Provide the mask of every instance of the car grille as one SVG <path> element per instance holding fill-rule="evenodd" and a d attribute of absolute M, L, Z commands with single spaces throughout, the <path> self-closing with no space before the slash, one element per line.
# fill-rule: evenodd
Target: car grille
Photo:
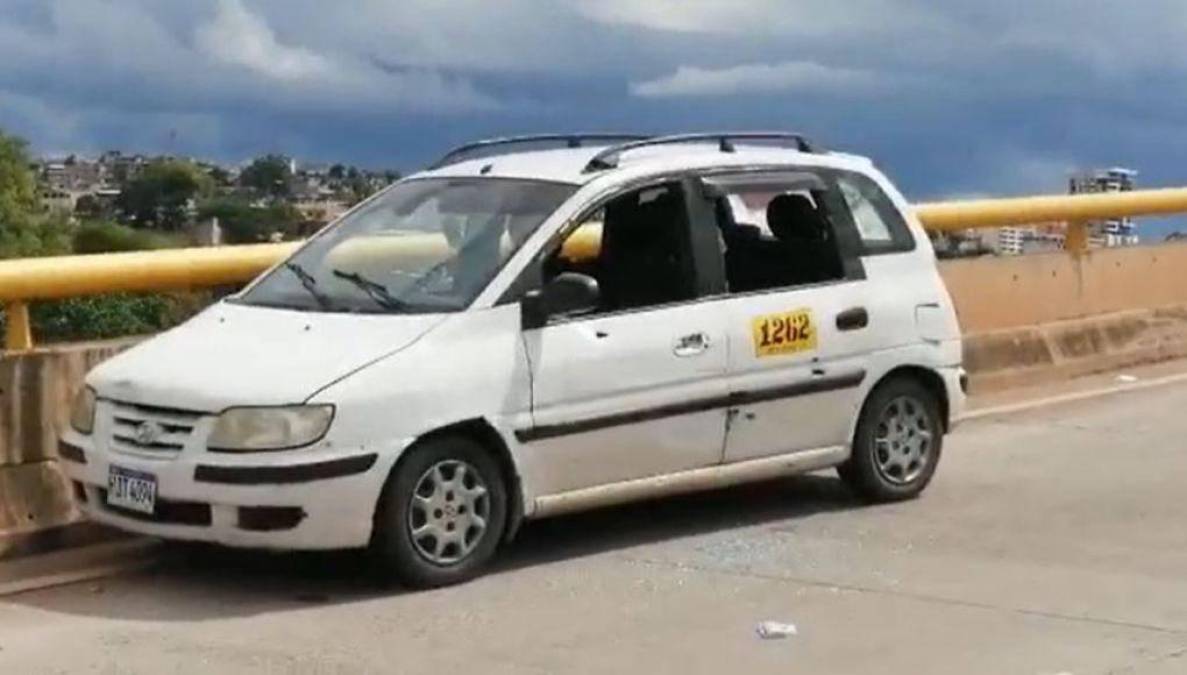
<path fill-rule="evenodd" d="M 114 449 L 122 451 L 162 453 L 166 454 L 180 452 L 192 436 L 202 413 L 198 412 L 112 401 L 112 415 L 111 442 Z M 147 424 L 152 431 L 146 434 L 143 429 Z"/>

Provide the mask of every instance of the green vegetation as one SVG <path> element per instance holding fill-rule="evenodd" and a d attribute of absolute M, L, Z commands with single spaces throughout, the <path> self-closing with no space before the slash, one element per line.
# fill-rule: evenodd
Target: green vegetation
<path fill-rule="evenodd" d="M 162 293 L 143 294 L 119 294 L 78 298 L 32 304 L 30 311 L 36 343 L 91 340 L 155 333 L 178 324 L 199 311 L 211 302 L 212 296 L 208 293 L 166 294 Z"/>
<path fill-rule="evenodd" d="M 17 214 L 34 210 L 38 207 L 36 184 L 34 177 L 29 169 L 29 159 L 24 141 L 0 131 L 0 223 L 6 223 Z"/>
<path fill-rule="evenodd" d="M 75 229 L 73 235 L 73 252 L 82 254 L 160 249 L 177 247 L 185 244 L 184 240 L 176 236 L 138 229 L 112 222 L 102 221 L 90 221 L 82 224 Z"/>
<path fill-rule="evenodd" d="M 71 253 L 72 229 L 65 217 L 59 214 L 46 214 L 23 212 L 0 214 L 0 258 L 35 257 L 57 255 L 65 255 Z"/>
<path fill-rule="evenodd" d="M 0 131 L 0 257 L 25 257 L 62 254 L 70 251 L 70 234 L 68 222 L 60 216 L 44 213 L 37 193 L 36 181 L 30 168 L 30 161 L 24 141 Z"/>

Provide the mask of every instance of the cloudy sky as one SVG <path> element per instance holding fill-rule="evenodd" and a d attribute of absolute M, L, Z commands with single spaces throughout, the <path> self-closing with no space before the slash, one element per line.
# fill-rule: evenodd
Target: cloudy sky
<path fill-rule="evenodd" d="M 1139 169 L 1146 185 L 1187 183 L 1187 4 L 1181 0 L 1139 0 L 1127 3 L 1080 0 L 561 0 L 0 0 L 0 127 L 28 138 L 38 152 L 95 152 L 108 148 L 172 152 L 235 161 L 266 151 L 410 170 L 422 165 L 451 144 L 481 136 L 556 130 L 673 131 L 728 128 L 802 130 L 832 147 L 870 154 L 916 198 L 1061 190 L 1068 171 L 1080 166 L 1124 165 Z"/>

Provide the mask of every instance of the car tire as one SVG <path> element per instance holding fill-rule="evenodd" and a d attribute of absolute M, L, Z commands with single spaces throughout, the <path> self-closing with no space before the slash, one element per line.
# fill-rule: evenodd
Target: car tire
<path fill-rule="evenodd" d="M 850 458 L 837 468 L 838 474 L 862 499 L 873 503 L 900 501 L 916 497 L 927 487 L 934 474 L 941 456 L 944 432 L 939 402 L 931 391 L 913 378 L 896 377 L 878 385 L 867 398 L 859 416 Z"/>
<path fill-rule="evenodd" d="M 447 436 L 427 440 L 409 449 L 387 480 L 376 509 L 371 549 L 381 577 L 414 588 L 431 588 L 463 582 L 479 574 L 499 546 L 507 520 L 507 491 L 498 462 L 481 444 L 467 438 Z"/>

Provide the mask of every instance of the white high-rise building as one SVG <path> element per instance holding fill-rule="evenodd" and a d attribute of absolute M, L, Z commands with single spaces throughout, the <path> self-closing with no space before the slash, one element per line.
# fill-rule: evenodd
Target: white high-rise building
<path fill-rule="evenodd" d="M 1024 248 L 1024 244 L 1030 233 L 1033 232 L 1033 228 L 1025 227 L 1003 227 L 998 229 L 997 233 L 996 252 L 1000 255 L 1019 255 L 1023 253 Z"/>
<path fill-rule="evenodd" d="M 1072 176 L 1069 183 L 1070 193 L 1075 194 L 1111 192 L 1126 192 L 1134 189 L 1138 172 L 1130 169 L 1116 167 L 1107 169 L 1085 172 Z M 1136 225 L 1132 217 L 1090 222 L 1089 227 L 1089 244 L 1093 247 L 1106 247 L 1131 246 L 1139 243 L 1139 237 L 1136 231 Z"/>

